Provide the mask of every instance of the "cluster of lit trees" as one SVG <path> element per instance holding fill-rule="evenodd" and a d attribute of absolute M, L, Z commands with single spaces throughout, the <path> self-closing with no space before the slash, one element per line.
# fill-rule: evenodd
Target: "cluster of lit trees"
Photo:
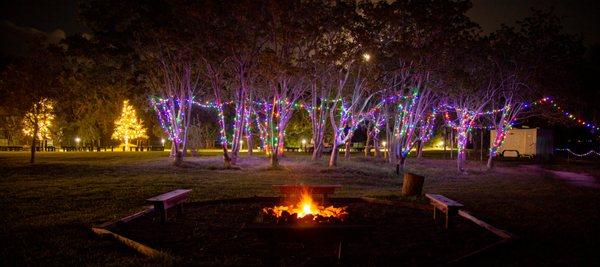
<path fill-rule="evenodd" d="M 25 60 L 4 70 L 6 88 L 14 88 L 5 97 L 23 105 L 14 107 L 22 114 L 32 113 L 24 118 L 29 124 L 27 133 L 35 139 L 43 138 L 44 126 L 34 122 L 45 120 L 42 103 L 54 103 L 55 125 L 69 125 L 62 129 L 97 143 L 108 138 L 120 139 L 128 146 L 130 139 L 165 135 L 172 143 L 172 156 L 179 165 L 207 122 L 198 118 L 214 118 L 225 166 L 239 163 L 242 140 L 250 147 L 258 146 L 266 151 L 272 165 L 277 166 L 286 146 L 286 130 L 295 116 L 306 116 L 311 126 L 312 160 L 320 160 L 326 141 L 332 144 L 329 166 L 337 165 L 340 148 L 345 147 L 345 157 L 349 157 L 352 140 L 358 130 L 367 132 L 366 155 L 372 153 L 379 158 L 383 149 L 400 172 L 408 156 L 415 149 L 418 157 L 436 129 L 449 126 L 458 148 L 458 169 L 465 170 L 465 148 L 473 129 L 484 127 L 498 131 L 489 151 L 489 167 L 508 129 L 522 116 L 526 101 L 536 99 L 545 89 L 561 87 L 560 71 L 545 66 L 569 66 L 567 60 L 579 54 L 578 43 L 573 37 L 560 33 L 560 23 L 549 13 L 539 12 L 533 17 L 519 22 L 515 28 L 505 27 L 489 35 L 483 35 L 464 13 L 471 7 L 469 1 L 376 1 L 212 1 L 188 2 L 184 1 L 120 2 L 93 0 L 80 3 L 79 13 L 93 34 L 93 38 L 70 37 L 59 47 L 45 49 L 45 60 Z M 150 126 L 158 124 L 162 130 L 148 133 L 133 110 L 125 102 L 121 118 L 115 123 L 114 110 L 120 109 L 122 99 L 130 99 L 143 111 L 140 115 Z M 154 112 L 147 112 L 144 104 L 148 103 Z M 26 73 L 38 73 L 38 79 Z"/>
<path fill-rule="evenodd" d="M 539 62 L 540 54 L 558 47 L 549 40 L 538 40 L 539 31 L 555 27 L 556 23 L 548 13 L 538 13 L 536 18 L 519 22 L 517 28 L 504 27 L 490 36 L 483 36 L 465 14 L 470 7 L 469 1 L 450 1 L 419 3 L 412 1 L 377 2 L 363 1 L 206 1 L 185 5 L 169 2 L 144 6 L 124 4 L 123 10 L 144 14 L 134 22 L 128 21 L 123 31 L 136 35 L 135 39 L 124 39 L 122 34 L 102 34 L 106 39 L 125 41 L 141 59 L 139 63 L 148 69 L 146 77 L 153 107 L 166 134 L 173 143 L 173 156 L 178 164 L 187 152 L 190 124 L 194 110 L 216 112 L 224 163 L 228 166 L 238 163 L 243 138 L 251 148 L 255 134 L 273 166 L 277 166 L 285 148 L 287 126 L 293 114 L 306 111 L 312 126 L 313 160 L 320 160 L 327 133 L 333 146 L 328 165 L 335 166 L 338 160 L 338 149 L 344 146 L 348 158 L 351 142 L 357 128 L 366 129 L 368 133 L 367 154 L 371 145 L 378 156 L 384 139 L 390 160 L 401 170 L 413 148 L 421 156 L 424 143 L 428 142 L 436 127 L 450 127 L 456 140 L 458 150 L 457 165 L 464 172 L 466 143 L 473 129 L 493 125 L 499 139 L 493 142 L 489 155 L 489 167 L 507 131 L 519 116 L 524 102 L 538 94 L 536 79 L 548 73 L 537 67 L 549 62 Z M 92 1 L 81 13 L 88 18 L 95 18 L 92 28 L 101 32 L 113 23 L 98 15 L 109 7 L 98 1 Z M 570 37 L 557 32 L 551 40 L 562 39 L 562 48 Z M 154 13 L 169 20 L 168 24 L 153 23 Z"/>
<path fill-rule="evenodd" d="M 299 1 L 281 3 L 277 1 L 206 3 L 184 7 L 173 5 L 173 11 L 180 15 L 175 25 L 148 29 L 143 32 L 146 40 L 160 40 L 158 45 L 149 46 L 144 38 L 134 46 L 152 69 L 158 69 L 149 76 L 153 96 L 150 102 L 159 115 L 162 127 L 173 144 L 175 162 L 179 163 L 185 155 L 190 120 L 195 105 L 203 105 L 216 110 L 224 161 L 227 166 L 237 163 L 242 141 L 245 137 L 250 147 L 256 132 L 273 166 L 277 166 L 285 148 L 287 126 L 294 112 L 307 110 L 312 126 L 313 159 L 318 160 L 322 155 L 325 133 L 331 132 L 332 151 L 329 166 L 337 166 L 339 148 L 345 146 L 345 157 L 350 157 L 351 142 L 357 128 L 366 128 L 376 154 L 380 155 L 380 135 L 384 132 L 390 161 L 395 163 L 399 173 L 413 148 L 421 155 L 424 144 L 428 142 L 436 126 L 450 126 L 457 140 L 459 170 L 464 171 L 466 143 L 473 128 L 482 127 L 484 118 L 493 121 L 499 138 L 490 151 L 490 162 L 505 133 L 518 117 L 521 105 L 528 95 L 522 92 L 527 79 L 522 68 L 509 68 L 505 66 L 530 63 L 509 61 L 518 57 L 504 58 L 496 47 L 510 41 L 498 35 L 482 38 L 475 33 L 477 29 L 464 14 L 469 7 L 467 2 L 447 2 L 452 8 L 438 9 L 436 4 L 418 4 L 408 1 L 397 1 L 392 3 Z M 224 115 L 227 108 L 233 110 L 233 116 Z M 426 18 L 418 14 L 432 14 Z"/>
<path fill-rule="evenodd" d="M 54 126 L 55 114 L 53 101 L 44 98 L 33 105 L 29 111 L 23 116 L 22 123 L 22 130 L 24 135 L 31 138 L 31 161 L 33 164 L 35 157 L 35 152 L 39 142 L 41 148 L 43 142 L 60 136 L 60 129 Z M 115 140 L 123 141 L 125 149 L 129 151 L 130 141 L 141 138 L 147 138 L 146 131 L 147 131 L 143 125 L 143 121 L 139 119 L 133 106 L 129 104 L 129 100 L 124 100 L 121 115 L 114 121 L 114 131 L 111 137 Z M 77 136 L 75 140 L 81 140 Z"/>

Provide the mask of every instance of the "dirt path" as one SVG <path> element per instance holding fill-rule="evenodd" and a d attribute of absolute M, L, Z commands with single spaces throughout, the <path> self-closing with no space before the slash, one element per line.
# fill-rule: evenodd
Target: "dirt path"
<path fill-rule="evenodd" d="M 528 170 L 534 170 L 546 173 L 557 179 L 576 186 L 586 187 L 593 188 L 600 188 L 600 180 L 597 178 L 587 173 L 581 173 L 565 171 L 561 171 L 548 169 L 538 165 L 525 165 L 521 167 Z"/>
<path fill-rule="evenodd" d="M 568 183 L 579 186 L 595 188 L 600 188 L 600 181 L 596 178 L 589 174 L 585 173 L 579 173 L 564 171 L 548 170 L 548 172 L 552 173 L 555 177 Z"/>

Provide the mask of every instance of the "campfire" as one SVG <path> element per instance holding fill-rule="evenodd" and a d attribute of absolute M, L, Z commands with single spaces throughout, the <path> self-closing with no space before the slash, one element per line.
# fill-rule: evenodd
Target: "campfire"
<path fill-rule="evenodd" d="M 289 205 L 276 206 L 263 208 L 262 212 L 263 220 L 271 221 L 274 220 L 279 224 L 283 223 L 287 224 L 300 223 L 306 224 L 315 223 L 330 223 L 341 222 L 346 218 L 348 214 L 346 206 L 342 207 L 326 206 L 320 205 L 315 201 L 313 199 L 311 192 L 305 188 L 303 188 L 296 203 Z"/>

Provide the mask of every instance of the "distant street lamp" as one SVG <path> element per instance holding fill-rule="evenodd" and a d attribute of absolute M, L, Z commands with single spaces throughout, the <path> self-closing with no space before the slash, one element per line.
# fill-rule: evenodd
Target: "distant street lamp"
<path fill-rule="evenodd" d="M 363 57 L 365 61 L 369 61 L 371 58 L 370 54 L 366 53 L 365 54 L 364 52 Z"/>
<path fill-rule="evenodd" d="M 306 152 L 306 146 L 307 140 L 306 139 L 302 139 L 301 142 L 304 152 Z"/>
<path fill-rule="evenodd" d="M 387 158 L 387 149 L 386 147 L 387 143 L 388 142 L 384 141 L 383 140 L 382 145 L 384 152 L 384 158 Z"/>
<path fill-rule="evenodd" d="M 79 147 L 79 144 L 81 140 L 79 137 L 75 137 L 74 141 L 76 142 L 76 147 Z"/>
<path fill-rule="evenodd" d="M 162 146 L 166 145 L 165 144 L 165 139 L 163 138 L 162 137 L 161 142 Z"/>

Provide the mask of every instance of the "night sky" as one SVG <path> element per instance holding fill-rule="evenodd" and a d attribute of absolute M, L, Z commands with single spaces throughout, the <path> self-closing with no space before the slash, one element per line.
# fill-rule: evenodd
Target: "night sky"
<path fill-rule="evenodd" d="M 1 55 L 14 54 L 19 52 L 19 44 L 28 34 L 49 35 L 49 42 L 54 42 L 66 35 L 87 31 L 85 26 L 77 20 L 75 0 L 2 0 L 0 4 L 0 35 L 1 39 L 0 50 Z M 467 13 L 473 20 L 481 25 L 484 31 L 489 32 L 498 28 L 502 23 L 511 24 L 516 20 L 530 14 L 530 7 L 542 8 L 555 7 L 557 14 L 564 16 L 565 30 L 570 33 L 584 33 L 584 40 L 587 45 L 600 43 L 600 35 L 598 27 L 600 23 L 600 1 L 594 0 L 563 1 L 555 0 L 473 0 L 474 8 Z"/>

